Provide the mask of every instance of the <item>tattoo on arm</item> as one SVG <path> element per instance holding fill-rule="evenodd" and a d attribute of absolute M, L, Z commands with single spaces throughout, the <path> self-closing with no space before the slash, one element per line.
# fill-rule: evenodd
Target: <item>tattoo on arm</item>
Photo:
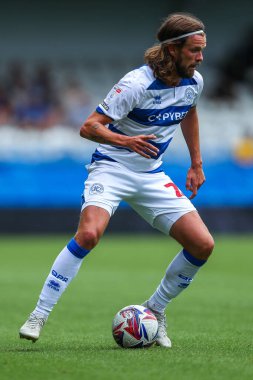
<path fill-rule="evenodd" d="M 100 128 L 100 126 L 97 122 L 96 124 L 92 125 L 92 128 L 96 130 Z"/>

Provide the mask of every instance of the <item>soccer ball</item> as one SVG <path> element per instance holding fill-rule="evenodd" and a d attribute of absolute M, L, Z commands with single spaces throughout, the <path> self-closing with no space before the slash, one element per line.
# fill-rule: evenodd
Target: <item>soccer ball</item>
<path fill-rule="evenodd" d="M 112 327 L 112 333 L 115 340 L 118 345 L 125 348 L 133 348 L 148 347 L 152 345 L 155 341 L 157 335 L 158 329 L 158 323 L 156 318 L 152 312 L 147 308 L 143 306 L 139 305 L 131 305 L 125 307 L 119 311 L 115 316 L 113 320 Z"/>

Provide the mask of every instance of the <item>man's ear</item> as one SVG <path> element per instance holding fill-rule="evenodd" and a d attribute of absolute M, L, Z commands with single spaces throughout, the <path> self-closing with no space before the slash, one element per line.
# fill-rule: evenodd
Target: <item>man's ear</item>
<path fill-rule="evenodd" d="M 174 44 L 169 44 L 168 47 L 169 54 L 174 58 L 175 58 L 176 54 L 176 45 Z"/>

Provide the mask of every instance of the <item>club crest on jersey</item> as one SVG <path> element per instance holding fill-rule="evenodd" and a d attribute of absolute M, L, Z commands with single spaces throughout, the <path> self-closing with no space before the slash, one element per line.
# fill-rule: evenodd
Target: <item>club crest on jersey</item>
<path fill-rule="evenodd" d="M 92 195 L 95 194 L 102 194 L 104 192 L 104 188 L 102 184 L 98 183 L 94 183 L 90 189 L 89 193 Z"/>
<path fill-rule="evenodd" d="M 192 104 L 195 97 L 195 92 L 193 88 L 191 87 L 187 87 L 185 91 L 184 99 L 182 99 L 186 102 L 185 103 L 189 105 Z"/>

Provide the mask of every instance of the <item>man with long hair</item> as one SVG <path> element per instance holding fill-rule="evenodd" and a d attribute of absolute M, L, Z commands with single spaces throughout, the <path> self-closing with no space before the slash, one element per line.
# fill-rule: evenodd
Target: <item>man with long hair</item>
<path fill-rule="evenodd" d="M 205 29 L 203 23 L 193 15 L 182 13 L 168 15 L 159 29 L 157 35 L 158 43 L 145 52 L 145 65 L 128 73 L 118 82 L 84 123 L 80 131 L 82 137 L 99 143 L 88 169 L 89 174 L 85 184 L 81 214 L 76 234 L 57 256 L 43 287 L 36 307 L 20 330 L 20 337 L 36 341 L 39 337 L 41 330 L 54 306 L 70 282 L 76 275 L 84 258 L 96 245 L 103 234 L 111 217 L 116 210 L 121 200 L 125 200 L 130 206 L 155 228 L 175 239 L 183 247 L 168 266 L 165 274 L 153 295 L 143 304 L 156 315 L 159 326 L 156 343 L 163 347 L 171 347 L 171 341 L 167 335 L 165 309 L 172 299 L 189 286 L 197 272 L 207 260 L 213 249 L 214 241 L 191 201 L 197 194 L 198 190 L 205 180 L 203 171 L 199 140 L 199 126 L 196 105 L 203 87 L 203 78 L 196 69 L 203 59 L 203 50 L 206 45 Z M 162 169 L 162 158 L 180 124 L 189 151 L 191 162 L 186 179 L 186 189 L 192 192 L 189 200 Z"/>

